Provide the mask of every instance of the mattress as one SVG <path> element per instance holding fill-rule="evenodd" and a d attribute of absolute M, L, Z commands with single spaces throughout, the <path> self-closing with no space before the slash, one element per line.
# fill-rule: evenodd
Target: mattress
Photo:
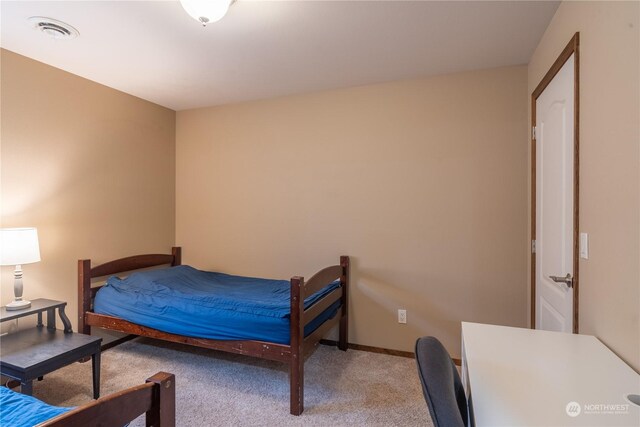
<path fill-rule="evenodd" d="M 286 280 L 274 280 L 237 276 L 214 272 L 201 271 L 189 266 L 184 265 L 164 269 L 136 272 L 125 278 L 111 277 L 97 293 L 94 302 L 94 312 L 121 318 L 134 323 L 177 335 L 218 340 L 255 340 L 286 344 L 290 342 L 290 282 Z M 305 337 L 311 333 L 325 321 L 335 316 L 340 305 L 338 301 L 323 312 L 305 327 Z M 305 309 L 339 286 L 339 281 L 334 281 L 304 300 Z"/>
<path fill-rule="evenodd" d="M 68 408 L 52 406 L 30 396 L 15 392 L 5 387 L 0 387 L 0 426 L 23 427 L 31 427 L 74 409 L 75 408 Z"/>

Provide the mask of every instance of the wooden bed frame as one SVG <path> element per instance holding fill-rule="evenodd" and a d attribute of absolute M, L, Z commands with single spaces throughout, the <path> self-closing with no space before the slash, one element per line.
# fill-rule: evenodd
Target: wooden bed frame
<path fill-rule="evenodd" d="M 135 386 L 99 399 L 78 407 L 68 412 L 39 424 L 35 427 L 78 427 L 121 426 L 125 425 L 146 412 L 146 427 L 175 427 L 175 378 L 173 374 L 160 372 L 146 380 L 145 384 Z"/>
<path fill-rule="evenodd" d="M 251 340 L 231 341 L 196 338 L 168 333 L 136 324 L 119 318 L 92 312 L 92 301 L 100 286 L 91 288 L 91 279 L 113 275 L 138 269 L 164 265 L 176 266 L 181 264 L 181 247 L 172 247 L 172 254 L 155 254 L 139 255 L 120 259 L 92 267 L 90 259 L 78 260 L 78 331 L 89 335 L 92 326 L 130 334 L 261 358 L 288 363 L 290 370 L 290 414 L 299 415 L 304 411 L 304 360 L 318 345 L 323 336 L 339 322 L 339 333 L 338 348 L 346 352 L 348 346 L 348 312 L 349 256 L 340 256 L 340 264 L 322 269 L 305 282 L 303 277 L 297 276 L 291 277 L 291 293 L 290 344 L 284 344 Z M 308 336 L 304 338 L 304 327 L 326 309 L 338 300 L 342 303 L 336 316 L 326 321 Z M 336 279 L 340 280 L 341 286 L 329 293 L 305 310 L 303 304 L 305 297 L 311 295 Z"/>

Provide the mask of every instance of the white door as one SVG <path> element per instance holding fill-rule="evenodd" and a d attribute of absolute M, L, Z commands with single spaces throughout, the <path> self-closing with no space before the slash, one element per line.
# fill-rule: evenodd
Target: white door
<path fill-rule="evenodd" d="M 535 282 L 536 290 L 536 329 L 569 332 L 573 332 L 573 299 L 574 295 L 572 277 L 574 270 L 573 209 L 574 187 L 574 55 L 572 55 L 536 100 L 536 240 L 535 244 L 536 260 Z"/>

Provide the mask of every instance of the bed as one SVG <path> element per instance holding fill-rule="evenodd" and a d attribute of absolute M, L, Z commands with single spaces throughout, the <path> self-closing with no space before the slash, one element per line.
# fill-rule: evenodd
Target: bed
<path fill-rule="evenodd" d="M 304 411 L 304 360 L 317 346 L 324 335 L 334 326 L 339 325 L 338 348 L 346 352 L 348 346 L 348 316 L 349 257 L 341 256 L 339 264 L 322 269 L 305 282 L 304 277 L 294 276 L 288 281 L 250 278 L 196 270 L 181 263 L 181 247 L 173 247 L 171 254 L 150 254 L 127 257 L 92 267 L 91 260 L 86 259 L 78 261 L 78 330 L 88 335 L 92 326 L 120 332 L 287 363 L 289 367 L 290 387 L 290 414 L 299 415 Z M 92 279 L 109 277 L 104 285 L 92 286 Z M 226 294 L 210 293 L 219 288 Z M 122 273 L 128 273 L 124 278 L 116 277 Z M 149 267 L 166 267 L 158 270 Z"/>
<path fill-rule="evenodd" d="M 141 415 L 146 413 L 146 425 L 156 427 L 175 427 L 175 379 L 173 374 L 160 372 L 146 380 L 145 384 L 135 386 L 74 408 L 51 406 L 31 396 L 15 392 L 5 387 L 0 387 L 0 425 L 16 427 L 60 427 L 83 426 L 87 427 L 98 426 L 123 426 Z"/>

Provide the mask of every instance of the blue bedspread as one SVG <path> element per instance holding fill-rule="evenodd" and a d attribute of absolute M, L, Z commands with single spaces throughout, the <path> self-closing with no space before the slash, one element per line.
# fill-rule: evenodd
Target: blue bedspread
<path fill-rule="evenodd" d="M 30 396 L 15 392 L 5 387 L 0 387 L 0 426 L 15 427 L 31 427 L 74 409 L 75 408 L 68 408 L 52 406 Z"/>
<path fill-rule="evenodd" d="M 287 344 L 290 340 L 290 282 L 285 280 L 273 280 L 235 276 L 221 273 L 200 271 L 189 266 L 179 266 L 163 269 L 134 273 L 123 279 L 111 277 L 97 293 L 94 302 L 94 312 L 119 317 L 131 322 L 170 333 L 194 337 L 222 340 L 256 340 Z M 326 320 L 334 316 L 340 304 L 339 300 L 305 327 L 306 336 Z M 320 298 L 339 286 L 339 281 L 335 281 L 306 299 L 303 305 L 307 308 Z"/>

